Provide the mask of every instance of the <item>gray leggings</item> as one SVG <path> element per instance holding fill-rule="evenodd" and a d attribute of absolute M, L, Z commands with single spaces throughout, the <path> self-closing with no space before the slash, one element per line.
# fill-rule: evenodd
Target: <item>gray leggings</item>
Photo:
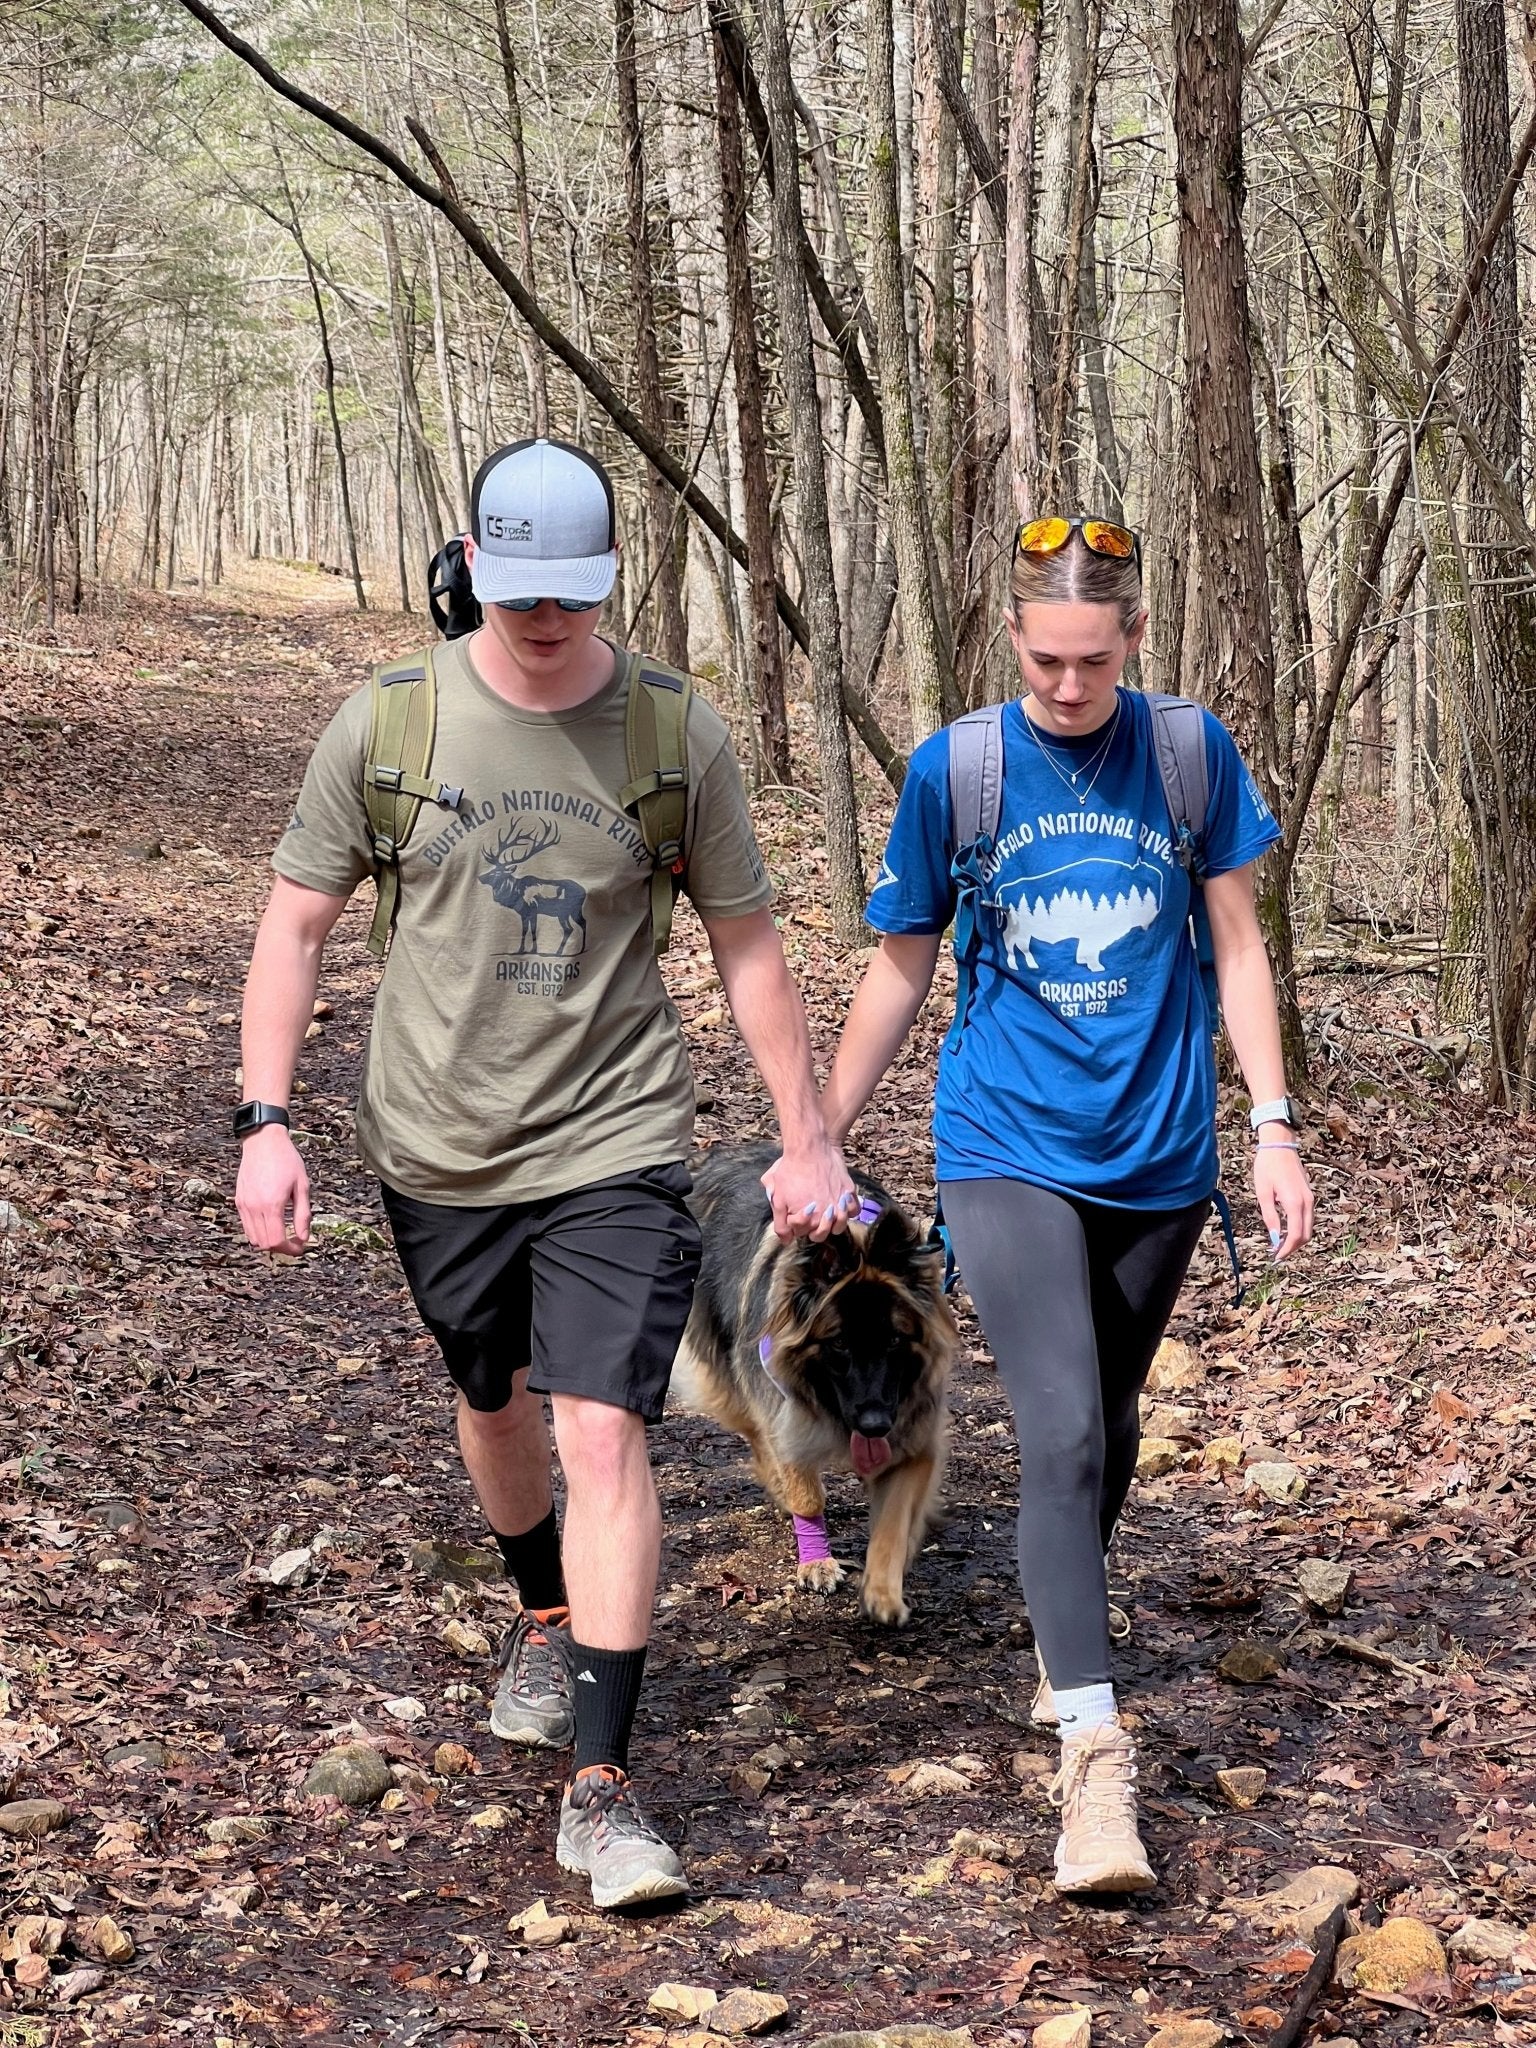
<path fill-rule="evenodd" d="M 1138 1398 L 1210 1208 L 1208 1199 L 1173 1211 L 1109 1208 L 1008 1179 L 945 1182 L 940 1195 L 957 1257 L 1014 1412 L 1021 1461 L 1017 1543 L 1022 1588 L 1041 1655 L 1057 1690 L 1108 1682 L 1110 1657 L 1104 1556 L 1134 1475 L 1140 1438 Z"/>

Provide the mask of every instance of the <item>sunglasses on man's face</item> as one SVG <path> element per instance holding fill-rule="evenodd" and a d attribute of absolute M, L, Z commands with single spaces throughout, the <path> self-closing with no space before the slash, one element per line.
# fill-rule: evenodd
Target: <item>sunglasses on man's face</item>
<path fill-rule="evenodd" d="M 1015 536 L 1015 551 L 1038 556 L 1050 555 L 1065 547 L 1075 533 L 1080 533 L 1085 545 L 1091 552 L 1108 558 L 1134 561 L 1139 572 L 1141 565 L 1140 537 L 1124 525 L 1079 515 L 1070 519 L 1058 516 L 1035 519 L 1022 523 Z"/>
<path fill-rule="evenodd" d="M 531 613 L 545 600 L 540 597 L 525 597 L 508 600 L 494 601 L 495 608 L 516 613 Z M 565 598 L 552 599 L 563 612 L 575 614 L 587 613 L 601 605 L 602 599 L 584 600 Z"/>

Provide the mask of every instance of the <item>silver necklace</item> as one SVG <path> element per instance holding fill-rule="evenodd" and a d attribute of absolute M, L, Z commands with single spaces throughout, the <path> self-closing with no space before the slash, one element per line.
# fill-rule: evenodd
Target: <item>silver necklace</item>
<path fill-rule="evenodd" d="M 1117 731 L 1121 713 L 1121 703 L 1117 693 L 1115 714 L 1106 737 L 1087 762 L 1070 774 L 1060 767 L 1052 750 L 1045 745 L 1034 722 L 1024 713 L 1025 721 L 1043 757 L 1061 782 L 1075 795 L 1080 806 L 1085 806 L 1101 773 Z M 1092 766 L 1093 772 L 1085 789 L 1079 789 L 1078 784 Z"/>

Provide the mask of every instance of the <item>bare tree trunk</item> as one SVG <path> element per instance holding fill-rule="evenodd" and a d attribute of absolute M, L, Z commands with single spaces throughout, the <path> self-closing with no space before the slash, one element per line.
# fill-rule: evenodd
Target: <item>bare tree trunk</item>
<path fill-rule="evenodd" d="M 436 540 L 454 530 L 453 511 L 441 490 L 435 460 L 426 433 L 417 386 L 408 297 L 394 221 L 387 203 L 380 206 L 379 214 L 389 287 L 390 324 L 399 384 L 405 412 L 428 555 L 435 551 Z"/>
<path fill-rule="evenodd" d="M 841 630 L 827 508 L 821 422 L 801 251 L 804 231 L 798 176 L 792 74 L 783 0 L 762 0 L 758 18 L 764 46 L 765 100 L 777 173 L 774 181 L 773 250 L 782 344 L 781 370 L 789 415 L 801 545 L 805 566 L 802 592 L 809 638 L 834 928 L 841 943 L 855 944 L 861 935 L 864 894 L 857 815 L 844 714 Z"/>
<path fill-rule="evenodd" d="M 1041 451 L 1037 401 L 1034 248 L 1034 131 L 1040 55 L 1041 0 L 1016 0 L 1007 160 L 1005 257 L 1006 269 L 1009 420 L 1014 508 L 1019 521 L 1033 516 L 1040 497 Z"/>
<path fill-rule="evenodd" d="M 1409 639 L 1397 663 L 1394 680 L 1393 767 L 1394 833 L 1397 879 L 1397 913 L 1404 919 L 1413 911 L 1412 871 L 1416 845 L 1416 787 L 1418 732 L 1416 682 L 1421 635 L 1416 621 L 1410 618 Z"/>
<path fill-rule="evenodd" d="M 897 556 L 903 640 L 914 744 L 941 727 L 953 681 L 934 608 L 930 563 L 931 544 L 916 441 L 906 342 L 905 296 L 901 259 L 892 0 L 867 0 L 870 169 L 871 293 L 877 328 L 882 410 L 885 426 L 890 515 Z"/>
<path fill-rule="evenodd" d="M 519 84 L 505 0 L 494 0 L 498 45 L 507 111 L 522 279 L 529 293 L 538 296 L 538 278 L 529 193 Z M 547 367 L 542 350 L 534 346 L 527 351 L 534 436 L 548 438 L 550 423 Z"/>
<path fill-rule="evenodd" d="M 467 520 L 470 500 L 470 476 L 454 384 L 448 337 L 448 325 L 441 267 L 434 224 L 429 222 L 424 233 L 433 318 L 432 323 L 434 356 L 454 481 L 462 514 Z"/>
<path fill-rule="evenodd" d="M 1070 13 L 1063 20 L 1064 37 L 1070 37 L 1071 48 L 1059 59 L 1070 69 L 1065 135 L 1071 146 L 1070 199 L 1056 300 L 1046 471 L 1046 496 L 1054 504 L 1075 505 L 1080 497 L 1074 415 L 1077 323 L 1085 249 L 1089 246 L 1090 189 L 1094 179 L 1093 128 L 1098 51 L 1102 23 L 1101 0 L 1085 0 L 1080 41 Z"/>
<path fill-rule="evenodd" d="M 792 777 L 782 654 L 776 605 L 777 565 L 773 543 L 763 389 L 747 233 L 747 208 L 739 97 L 734 73 L 719 35 L 712 36 L 716 83 L 716 123 L 723 215 L 723 231 L 731 325 L 731 346 L 737 398 L 736 416 L 748 556 L 748 591 L 752 622 L 753 700 L 763 754 L 776 780 L 788 784 Z"/>
<path fill-rule="evenodd" d="M 1124 478 L 1114 418 L 1098 292 L 1097 228 L 1098 220 L 1098 178 L 1094 177 L 1091 196 L 1091 214 L 1085 230 L 1080 280 L 1078 320 L 1082 338 L 1085 381 L 1089 399 L 1097 456 L 1098 480 L 1087 494 L 1088 501 L 1114 521 L 1124 522 Z"/>
<path fill-rule="evenodd" d="M 640 417 L 651 433 L 670 446 L 676 439 L 675 410 L 664 397 L 657 341 L 657 306 L 651 248 L 651 225 L 647 208 L 644 138 L 640 119 L 634 0 L 614 0 L 618 102 L 625 159 L 625 183 L 631 289 L 634 299 L 637 382 Z M 646 469 L 645 498 L 659 649 L 663 661 L 685 670 L 688 665 L 688 643 L 674 529 L 677 507 L 665 483 L 653 468 Z"/>
<path fill-rule="evenodd" d="M 1490 1055 L 1482 1077 L 1489 1101 L 1528 1114 L 1536 1100 L 1536 594 L 1521 541 L 1476 466 L 1469 463 L 1466 580 L 1469 584 L 1476 698 L 1457 704 L 1469 801 L 1480 793 L 1489 813 L 1487 842 L 1479 841 L 1487 948 Z M 1507 220 L 1495 241 L 1463 349 L 1467 421 L 1518 509 L 1524 502 L 1521 345 L 1514 223 Z M 1512 165 L 1505 8 L 1496 0 L 1457 0 L 1461 177 L 1468 241 L 1491 212 Z M 1527 22 L 1536 84 L 1536 10 L 1527 6 Z"/>
<path fill-rule="evenodd" d="M 368 608 L 361 574 L 346 452 L 337 402 L 335 361 L 319 282 L 290 196 L 289 201 L 293 233 L 303 261 L 315 311 L 322 358 L 323 382 L 335 456 L 348 560 L 357 607 L 361 612 Z"/>
<path fill-rule="evenodd" d="M 1175 122 L 1179 153 L 1180 256 L 1184 282 L 1185 351 L 1195 527 L 1201 537 L 1201 586 L 1196 625 L 1199 669 L 1206 701 L 1230 726 L 1272 808 L 1280 809 L 1280 779 L 1275 754 L 1275 704 L 1272 625 L 1264 541 L 1263 495 L 1253 411 L 1246 254 L 1242 226 L 1241 92 L 1243 51 L 1236 0 L 1174 0 Z M 1265 858 L 1258 877 L 1258 912 L 1275 967 L 1287 1070 L 1298 1079 L 1306 1074 L 1306 1055 L 1293 973 L 1293 937 L 1283 861 L 1277 854 Z"/>

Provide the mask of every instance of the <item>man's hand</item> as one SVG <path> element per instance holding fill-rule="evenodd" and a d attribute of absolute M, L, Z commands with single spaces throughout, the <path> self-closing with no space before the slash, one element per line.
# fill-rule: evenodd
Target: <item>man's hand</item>
<path fill-rule="evenodd" d="M 1290 1143 L 1282 1141 L 1261 1146 L 1255 1153 L 1254 1170 L 1255 1195 L 1269 1234 L 1273 1258 L 1282 1259 L 1307 1243 L 1313 1231 L 1314 1194 L 1298 1151 Z"/>
<path fill-rule="evenodd" d="M 803 1236 L 819 1243 L 832 1233 L 843 1231 L 858 1211 L 861 1201 L 847 1170 L 839 1147 L 825 1134 L 817 1141 L 788 1146 L 761 1179 L 772 1206 L 774 1231 L 782 1242 Z"/>
<path fill-rule="evenodd" d="M 242 1153 L 236 1189 L 236 1203 L 247 1239 L 257 1248 L 282 1255 L 298 1256 L 305 1250 L 310 1237 L 311 1217 L 308 1176 L 302 1158 L 285 1126 L 270 1123 L 242 1140 Z"/>

